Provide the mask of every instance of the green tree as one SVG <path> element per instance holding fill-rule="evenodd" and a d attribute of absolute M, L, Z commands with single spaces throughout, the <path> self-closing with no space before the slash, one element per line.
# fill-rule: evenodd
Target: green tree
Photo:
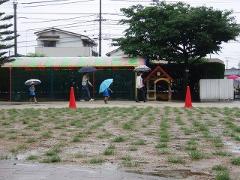
<path fill-rule="evenodd" d="M 230 40 L 235 40 L 236 36 L 238 36 L 240 32 L 240 28 L 235 21 L 231 11 L 214 10 L 213 8 L 203 7 L 191 7 L 190 5 L 182 3 L 168 4 L 163 2 L 151 7 L 144 7 L 139 5 L 121 9 L 126 18 L 120 21 L 120 23 L 130 25 L 125 31 L 125 37 L 117 39 L 116 38 L 113 44 L 119 46 L 127 54 L 134 56 L 141 56 L 149 60 L 157 60 L 164 59 L 169 62 L 185 63 L 186 72 L 188 72 L 190 62 L 197 62 L 210 53 L 216 53 L 220 51 L 222 42 L 227 42 Z M 187 75 L 186 78 L 188 80 Z"/>
<path fill-rule="evenodd" d="M 13 33 L 15 33 L 11 30 L 8 29 L 13 26 L 11 23 L 7 23 L 7 21 L 12 19 L 14 17 L 11 15 L 5 15 L 5 13 L 4 12 L 0 12 L 0 66 L 5 62 L 9 61 L 10 59 L 7 54 L 9 48 L 13 47 L 13 44 L 11 42 L 14 38 Z M 4 3 L 10 0 L 0 0 L 0 6 Z"/>

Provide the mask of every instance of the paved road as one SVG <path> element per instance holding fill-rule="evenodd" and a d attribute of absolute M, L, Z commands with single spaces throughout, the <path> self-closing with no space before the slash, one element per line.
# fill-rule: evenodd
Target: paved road
<path fill-rule="evenodd" d="M 43 164 L 35 163 L 37 164 L 23 163 L 17 162 L 15 166 L 13 161 L 0 161 L 0 180 L 146 180 L 170 180 L 166 178 L 162 178 L 154 176 L 149 176 L 131 173 L 128 173 L 118 169 L 117 167 L 112 167 L 111 165 L 107 165 L 96 168 L 90 168 L 82 167 L 75 165 L 70 165 L 48 164 Z"/>
<path fill-rule="evenodd" d="M 142 103 L 137 103 L 133 101 L 110 101 L 109 104 L 105 104 L 101 101 L 97 100 L 99 101 L 87 102 L 77 102 L 77 106 L 78 108 L 85 107 L 89 108 L 104 107 L 129 107 L 133 106 L 140 107 L 145 107 L 149 106 L 154 107 L 162 107 L 166 106 L 177 107 L 182 107 L 184 106 L 184 102 L 172 102 L 154 101 L 150 101 L 145 103 L 141 102 Z M 10 109 L 14 108 L 18 109 L 29 108 L 63 108 L 68 107 L 68 102 L 62 102 L 64 101 L 58 102 L 59 101 L 51 102 L 40 102 L 37 104 L 31 104 L 27 102 L 8 102 L 0 101 L 0 109 Z M 193 103 L 194 108 L 195 107 L 240 107 L 240 101 L 231 101 L 227 102 L 205 102 Z"/>

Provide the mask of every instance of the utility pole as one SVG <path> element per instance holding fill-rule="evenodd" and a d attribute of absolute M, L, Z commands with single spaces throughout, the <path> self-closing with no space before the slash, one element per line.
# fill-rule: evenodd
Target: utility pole
<path fill-rule="evenodd" d="M 17 49 L 17 1 L 16 0 L 13 2 L 14 12 L 14 56 L 17 57 L 18 56 Z"/>
<path fill-rule="evenodd" d="M 101 45 L 102 41 L 102 26 L 101 28 L 102 24 L 102 0 L 100 0 L 99 9 L 99 57 L 101 57 L 102 43 Z"/>
<path fill-rule="evenodd" d="M 228 69 L 228 64 L 229 60 L 227 58 L 226 63 L 226 69 Z"/>

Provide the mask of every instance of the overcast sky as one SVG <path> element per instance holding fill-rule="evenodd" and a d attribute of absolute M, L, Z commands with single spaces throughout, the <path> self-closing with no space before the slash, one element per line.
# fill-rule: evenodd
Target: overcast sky
<path fill-rule="evenodd" d="M 18 52 L 21 54 L 25 54 L 34 52 L 34 48 L 36 45 L 36 37 L 34 32 L 50 27 L 54 27 L 69 31 L 86 35 L 97 40 L 98 36 L 98 26 L 99 0 L 37 0 L 18 0 L 18 33 L 20 36 L 18 39 Z M 120 8 L 129 6 L 141 3 L 143 5 L 150 5 L 151 0 L 144 0 L 140 1 L 132 0 L 102 0 L 102 7 L 103 19 L 104 19 L 102 27 L 103 45 L 102 54 L 104 55 L 108 52 L 116 48 L 111 46 L 111 39 L 123 36 L 122 31 L 127 27 L 117 24 L 118 20 L 122 18 L 120 11 Z M 237 22 L 240 24 L 240 0 L 185 0 L 184 2 L 191 4 L 193 6 L 198 6 L 202 5 L 214 7 L 215 9 L 228 10 L 233 10 L 233 14 L 236 18 Z M 222 51 L 217 55 L 213 55 L 210 57 L 218 57 L 226 63 L 228 60 L 228 67 L 236 67 L 240 61 L 240 42 L 231 42 L 222 45 Z M 11 14 L 13 13 L 13 0 L 1 6 L 1 10 Z M 172 0 L 168 0 L 165 2 L 176 2 Z"/>

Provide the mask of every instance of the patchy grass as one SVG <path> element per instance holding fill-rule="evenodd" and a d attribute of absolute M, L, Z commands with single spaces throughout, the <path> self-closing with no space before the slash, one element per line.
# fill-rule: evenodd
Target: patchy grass
<path fill-rule="evenodd" d="M 5 136 L 5 134 L 1 133 L 0 134 L 0 139 L 4 138 Z"/>
<path fill-rule="evenodd" d="M 221 138 L 219 137 L 213 137 L 212 140 L 214 146 L 218 148 L 225 146 L 224 145 Z"/>
<path fill-rule="evenodd" d="M 80 142 L 81 140 L 82 139 L 78 136 L 74 136 L 72 140 L 72 142 Z"/>
<path fill-rule="evenodd" d="M 138 166 L 138 162 L 133 160 L 131 156 L 127 155 L 127 156 L 122 157 L 122 163 L 124 167 L 137 167 Z"/>
<path fill-rule="evenodd" d="M 158 152 L 159 155 L 166 155 L 170 154 L 170 150 L 167 148 L 161 148 Z"/>
<path fill-rule="evenodd" d="M 224 156 L 222 157 L 228 156 L 232 156 L 231 153 L 224 151 L 216 151 L 212 154 L 218 156 Z"/>
<path fill-rule="evenodd" d="M 35 155 L 31 155 L 27 157 L 27 160 L 32 160 L 30 161 L 38 160 L 39 157 Z"/>
<path fill-rule="evenodd" d="M 170 156 L 169 158 L 168 156 L 168 162 L 175 164 L 184 164 L 185 162 L 183 158 L 181 157 L 174 156 Z"/>
<path fill-rule="evenodd" d="M 23 151 L 27 149 L 27 146 L 25 144 L 22 144 L 18 145 L 14 148 L 13 148 L 9 151 L 13 154 L 17 154 L 21 151 Z"/>
<path fill-rule="evenodd" d="M 39 162 L 46 163 L 54 163 L 61 162 L 61 159 L 59 155 L 55 154 L 55 155 L 48 156 Z"/>
<path fill-rule="evenodd" d="M 115 146 L 113 145 L 111 145 L 107 147 L 104 152 L 104 155 L 109 156 L 110 155 L 114 155 L 115 153 Z"/>
<path fill-rule="evenodd" d="M 168 146 L 166 142 L 162 142 L 164 143 L 159 143 L 154 147 L 157 148 L 167 148 Z"/>
<path fill-rule="evenodd" d="M 102 164 L 104 161 L 105 160 L 99 157 L 96 157 L 89 160 L 90 165 L 91 164 Z"/>
<path fill-rule="evenodd" d="M 7 155 L 0 155 L 0 160 L 7 160 L 11 158 Z"/>
<path fill-rule="evenodd" d="M 117 143 L 122 142 L 126 141 L 126 137 L 122 136 L 118 136 L 114 137 L 115 138 L 111 141 L 115 142 L 119 142 Z"/>
<path fill-rule="evenodd" d="M 228 168 L 224 166 L 220 165 L 216 165 L 214 166 L 213 166 L 212 170 L 216 172 L 215 179 L 216 180 L 230 180 L 230 177 Z"/>
<path fill-rule="evenodd" d="M 196 151 L 198 148 L 198 144 L 196 140 L 197 139 L 189 139 L 191 140 L 187 141 L 185 149 L 188 151 Z"/>
<path fill-rule="evenodd" d="M 17 135 L 15 134 L 13 135 L 11 135 L 7 138 L 10 140 L 16 140 L 17 139 Z"/>
<path fill-rule="evenodd" d="M 231 179 L 228 171 L 217 171 L 217 176 L 216 174 L 215 180 L 230 180 Z"/>
<path fill-rule="evenodd" d="M 85 155 L 81 152 L 78 152 L 72 155 L 74 156 L 72 157 L 77 158 L 84 158 Z"/>
<path fill-rule="evenodd" d="M 232 164 L 238 166 L 240 166 L 240 157 L 236 157 L 238 158 L 232 158 L 231 161 Z"/>
<path fill-rule="evenodd" d="M 124 130 L 133 130 L 134 129 L 134 125 L 133 121 L 129 121 L 129 122 L 124 123 L 122 127 Z"/>
<path fill-rule="evenodd" d="M 216 165 L 212 167 L 212 170 L 217 171 L 227 171 L 228 170 L 227 167 L 220 165 Z"/>
<path fill-rule="evenodd" d="M 131 146 L 130 148 L 129 146 L 129 151 L 137 151 L 139 149 L 135 146 Z"/>
<path fill-rule="evenodd" d="M 215 159 L 219 159 L 219 162 L 225 162 L 224 166 L 217 166 L 212 169 L 206 167 L 206 171 L 211 173 L 211 175 L 217 179 L 227 179 L 233 174 L 225 167 L 239 166 L 239 161 L 238 156 L 234 158 L 232 154 L 225 151 L 226 148 L 223 140 L 231 138 L 236 144 L 240 141 L 240 127 L 238 123 L 240 115 L 240 108 L 195 108 L 189 109 L 174 107 L 155 108 L 153 107 L 140 108 L 136 107 L 123 108 L 115 107 L 104 107 L 102 108 L 80 108 L 73 111 L 67 108 L 53 109 L 55 108 L 43 109 L 0 110 L 0 137 L 1 145 L 5 148 L 1 149 L 2 159 L 13 158 L 21 153 L 39 149 L 38 154 L 26 158 L 29 160 L 36 160 L 40 162 L 51 163 L 61 162 L 64 158 L 64 162 L 100 164 L 106 161 L 113 163 L 122 164 L 126 170 L 133 170 L 141 173 L 143 169 L 148 169 L 152 171 L 162 162 L 170 171 L 175 168 L 187 162 L 190 170 L 195 167 L 196 163 L 195 161 L 210 157 Z M 200 175 L 195 175 L 200 179 L 205 179 Z M 184 156 L 189 154 L 189 158 Z M 205 161 L 201 161 L 204 166 Z"/>
<path fill-rule="evenodd" d="M 189 155 L 192 160 L 199 160 L 204 158 L 204 155 L 201 151 L 197 150 L 192 150 L 188 152 Z"/>
<path fill-rule="evenodd" d="M 51 138 L 52 136 L 52 132 L 50 131 L 45 131 L 41 133 L 41 137 L 45 139 Z"/>
<path fill-rule="evenodd" d="M 33 143 L 37 141 L 36 138 L 35 138 L 31 137 L 33 138 L 28 138 L 26 142 L 27 143 Z"/>
<path fill-rule="evenodd" d="M 105 133 L 99 134 L 97 137 L 97 138 L 102 139 L 107 139 L 113 136 L 111 135 L 113 134 L 106 132 Z"/>
<path fill-rule="evenodd" d="M 133 145 L 146 145 L 145 141 L 142 139 L 138 139 L 131 144 Z"/>

